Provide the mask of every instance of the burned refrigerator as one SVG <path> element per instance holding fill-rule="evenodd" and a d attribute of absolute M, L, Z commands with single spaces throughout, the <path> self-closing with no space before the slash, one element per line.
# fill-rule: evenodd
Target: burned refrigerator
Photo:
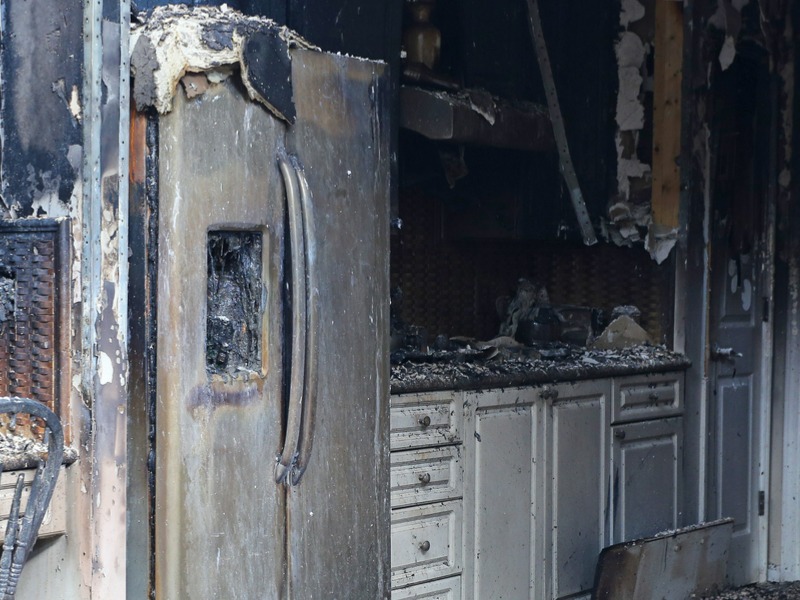
<path fill-rule="evenodd" d="M 389 595 L 388 361 L 388 147 L 384 65 L 287 43 L 283 36 L 251 34 L 242 76 L 208 77 L 197 96 L 177 90 L 170 111 L 157 117 L 157 221 L 156 368 L 154 436 L 154 565 L 156 597 L 164 599 L 383 598 Z M 261 90 L 271 106 L 253 100 L 252 86 Z"/>

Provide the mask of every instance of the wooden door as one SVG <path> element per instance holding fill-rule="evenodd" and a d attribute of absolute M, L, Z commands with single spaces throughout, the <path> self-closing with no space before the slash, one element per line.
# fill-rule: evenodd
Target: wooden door
<path fill-rule="evenodd" d="M 768 424 L 771 338 L 767 305 L 771 299 L 772 256 L 765 233 L 768 227 L 770 150 L 770 86 L 766 62 L 759 52 L 750 48 L 740 52 L 731 67 L 716 78 L 712 136 L 713 152 L 709 294 L 710 420 L 711 432 L 708 507 L 708 518 L 734 517 L 734 522 L 728 573 L 732 584 L 743 584 L 763 578 L 766 573 L 766 483 L 769 471 L 767 442 L 764 427 Z"/>

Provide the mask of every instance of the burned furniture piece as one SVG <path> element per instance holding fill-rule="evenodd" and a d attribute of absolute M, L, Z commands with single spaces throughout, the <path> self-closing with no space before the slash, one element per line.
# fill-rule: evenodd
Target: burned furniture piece
<path fill-rule="evenodd" d="M 15 597 L 17 585 L 23 568 L 37 537 L 55 487 L 64 452 L 64 438 L 62 426 L 57 415 L 40 402 L 29 399 L 3 396 L 0 400 L 0 475 L 6 463 L 34 462 L 36 466 L 34 478 L 28 489 L 25 483 L 25 476 L 21 472 L 17 478 L 0 559 L 0 600 L 10 600 Z"/>

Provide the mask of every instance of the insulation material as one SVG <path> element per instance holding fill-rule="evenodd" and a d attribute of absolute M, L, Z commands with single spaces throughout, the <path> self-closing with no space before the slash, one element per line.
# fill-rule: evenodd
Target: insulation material
<path fill-rule="evenodd" d="M 245 45 L 250 37 L 256 34 L 273 33 L 285 43 L 286 52 L 293 47 L 313 48 L 313 46 L 291 30 L 267 18 L 244 15 L 224 5 L 220 7 L 188 7 L 184 5 L 169 5 L 155 8 L 148 16 L 144 24 L 133 28 L 130 41 L 132 70 L 134 74 L 133 97 L 138 110 L 152 105 L 161 115 L 171 111 L 173 97 L 182 78 L 190 73 L 206 73 L 210 83 L 224 79 L 231 71 L 231 67 L 240 67 L 243 81 L 251 98 L 263 104 L 277 116 L 286 120 L 285 116 L 251 85 L 246 64 L 243 58 Z M 195 78 L 184 83 L 194 93 L 197 82 Z"/>

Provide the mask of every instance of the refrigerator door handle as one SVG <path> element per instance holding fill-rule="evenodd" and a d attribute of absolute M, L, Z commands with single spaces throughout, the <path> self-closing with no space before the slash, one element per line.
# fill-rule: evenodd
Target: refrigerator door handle
<path fill-rule="evenodd" d="M 286 201 L 288 216 L 290 256 L 291 260 L 291 294 L 292 298 L 291 333 L 291 359 L 290 368 L 288 413 L 283 448 L 277 459 L 275 470 L 275 483 L 291 484 L 294 478 L 292 473 L 296 464 L 303 408 L 306 348 L 306 286 L 306 256 L 303 226 L 302 208 L 299 196 L 296 170 L 287 156 L 279 156 L 278 161 L 286 190 Z"/>
<path fill-rule="evenodd" d="M 302 168 L 296 166 L 296 175 L 299 183 L 305 244 L 306 278 L 306 328 L 304 397 L 301 435 L 297 451 L 296 465 L 292 472 L 291 485 L 298 485 L 307 467 L 312 448 L 315 425 L 318 373 L 317 369 L 319 318 L 318 312 L 319 302 L 319 289 L 317 276 L 316 253 L 317 249 L 311 193 L 309 185 Z"/>

